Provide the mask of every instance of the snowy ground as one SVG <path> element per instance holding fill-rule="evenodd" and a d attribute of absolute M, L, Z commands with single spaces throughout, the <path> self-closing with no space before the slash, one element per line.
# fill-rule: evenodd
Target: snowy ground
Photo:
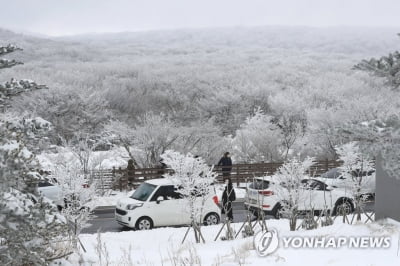
<path fill-rule="evenodd" d="M 104 265 L 105 256 L 107 252 L 110 265 L 252 265 L 342 265 L 400 265 L 399 243 L 400 229 L 400 223 L 390 220 L 366 224 L 362 223 L 353 225 L 344 224 L 337 218 L 334 225 L 309 231 L 303 230 L 292 232 L 288 231 L 288 220 L 281 220 L 267 220 L 267 227 L 278 229 L 279 237 L 286 236 L 333 236 L 338 237 L 347 236 L 391 236 L 391 247 L 378 249 L 367 248 L 357 249 L 345 247 L 338 249 L 329 248 L 329 249 L 284 248 L 281 240 L 277 251 L 271 255 L 264 257 L 259 257 L 253 247 L 253 237 L 244 238 L 240 235 L 237 240 L 229 241 L 213 241 L 221 225 L 201 228 L 207 244 L 195 244 L 192 231 L 182 246 L 181 242 L 186 231 L 186 227 L 176 228 L 160 228 L 147 231 L 130 231 L 115 233 L 102 233 L 101 238 L 105 252 L 102 256 Z M 85 262 L 83 265 L 100 265 L 96 251 L 97 235 L 81 235 L 82 243 L 88 251 L 83 257 Z M 241 224 L 234 224 L 234 229 L 238 230 Z"/>

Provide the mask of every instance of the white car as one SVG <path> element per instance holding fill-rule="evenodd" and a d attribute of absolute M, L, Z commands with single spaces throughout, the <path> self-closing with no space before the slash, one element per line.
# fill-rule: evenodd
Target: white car
<path fill-rule="evenodd" d="M 56 184 L 50 182 L 49 180 L 43 179 L 38 182 L 38 184 L 37 189 L 39 194 L 54 202 L 57 206 L 57 207 L 62 208 L 66 205 L 62 196 L 62 191 L 60 187 Z"/>
<path fill-rule="evenodd" d="M 365 171 L 361 173 L 354 171 L 352 174 L 355 179 L 354 180 L 346 178 L 341 174 L 339 168 L 334 168 L 321 175 L 318 179 L 324 182 L 328 185 L 335 188 L 341 188 L 347 190 L 349 193 L 354 188 L 354 184 L 358 179 L 358 177 L 361 177 L 361 194 L 368 194 L 375 195 L 376 179 L 376 174 L 374 170 L 367 172 Z"/>
<path fill-rule="evenodd" d="M 320 180 L 314 179 L 304 179 L 300 182 L 304 185 L 300 188 L 304 191 L 299 203 L 299 211 L 309 211 L 313 210 L 317 212 L 324 210 L 325 208 L 335 214 L 340 208 L 344 208 L 347 213 L 353 212 L 354 208 L 353 201 L 349 193 L 341 189 L 332 188 Z M 245 206 L 256 215 L 262 210 L 267 215 L 271 215 L 276 218 L 280 218 L 280 212 L 282 205 L 278 196 L 274 188 L 281 185 L 273 182 L 272 177 L 255 178 L 253 182 L 248 185 L 246 198 L 245 199 Z"/>
<path fill-rule="evenodd" d="M 161 178 L 146 181 L 140 185 L 130 197 L 121 199 L 117 203 L 115 213 L 115 219 L 121 225 L 138 230 L 146 230 L 161 226 L 167 226 L 188 225 L 191 221 L 186 199 L 182 198 L 182 195 L 178 193 L 176 187 L 167 179 Z M 200 222 L 209 225 L 218 224 L 221 216 L 221 211 L 218 205 L 218 198 L 214 193 L 206 196 L 206 199 Z M 198 200 L 200 205 L 201 198 Z"/>

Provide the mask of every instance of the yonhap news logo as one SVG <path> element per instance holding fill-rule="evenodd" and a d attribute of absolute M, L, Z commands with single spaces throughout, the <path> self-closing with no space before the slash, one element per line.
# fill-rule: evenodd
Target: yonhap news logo
<path fill-rule="evenodd" d="M 278 249 L 279 245 L 279 238 L 278 233 L 276 229 L 270 229 L 272 230 L 264 231 L 260 231 L 255 235 L 253 240 L 255 249 L 256 249 L 257 254 L 261 256 L 265 256 L 269 255 L 273 253 Z"/>
<path fill-rule="evenodd" d="M 253 241 L 256 252 L 260 256 L 267 256 L 275 252 L 279 247 L 283 248 L 302 249 L 306 249 L 308 248 L 313 249 L 317 248 L 324 249 L 338 249 L 343 247 L 351 249 L 386 249 L 391 247 L 391 237 L 387 236 L 309 236 L 285 236 L 279 237 L 277 229 L 271 229 L 267 231 L 259 231 L 254 237 Z"/>

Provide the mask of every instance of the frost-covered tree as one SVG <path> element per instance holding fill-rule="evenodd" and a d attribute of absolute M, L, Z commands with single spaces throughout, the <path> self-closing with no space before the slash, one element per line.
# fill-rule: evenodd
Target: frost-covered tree
<path fill-rule="evenodd" d="M 361 150 L 376 157 L 381 156 L 383 169 L 392 177 L 395 178 L 400 179 L 400 119 L 400 115 L 391 115 L 391 116 L 374 120 L 361 122 L 356 124 L 349 124 L 340 130 L 340 134 L 346 135 L 357 141 L 360 146 Z"/>
<path fill-rule="evenodd" d="M 363 60 L 353 67 L 356 69 L 362 70 L 370 72 L 376 76 L 385 78 L 392 87 L 397 88 L 400 86 L 400 52 L 396 51 L 386 56 L 382 56 L 381 58 L 377 59 L 373 58 L 369 60 Z"/>
<path fill-rule="evenodd" d="M 179 139 L 180 134 L 179 129 L 176 124 L 167 117 L 163 115 L 156 115 L 151 113 L 147 113 L 141 120 L 139 125 L 136 126 L 133 133 L 135 137 L 134 140 L 134 145 L 143 151 L 145 156 L 141 160 L 141 164 L 144 166 L 153 166 L 158 164 L 161 155 L 167 150 L 172 148 L 174 143 Z"/>
<path fill-rule="evenodd" d="M 375 156 L 382 156 L 382 166 L 391 177 L 400 179 L 400 114 L 399 116 L 400 108 L 398 104 L 393 105 L 389 105 L 392 111 L 389 114 L 372 119 L 361 121 L 358 123 L 349 124 L 340 132 L 350 136 L 359 142 L 362 148 Z M 379 59 L 364 60 L 354 68 L 370 72 L 377 76 L 383 77 L 387 79 L 390 85 L 398 89 L 400 84 L 400 53 L 397 51 Z M 397 89 L 387 101 L 390 102 L 390 99 L 398 99 L 400 96 Z"/>
<path fill-rule="evenodd" d="M 22 80 L 18 81 L 14 79 L 10 79 L 12 80 L 3 84 L 0 82 L 0 111 L 5 111 L 5 108 L 9 105 L 9 101 L 12 97 L 17 95 L 23 92 L 26 92 L 34 90 L 46 88 L 47 87 L 43 85 L 39 85 L 34 82 L 30 80 Z M 9 45 L 7 46 L 0 46 L 0 57 L 13 52 L 18 51 L 22 49 L 14 45 Z M 0 70 L 4 68 L 9 68 L 22 63 L 22 62 L 0 58 Z"/>
<path fill-rule="evenodd" d="M 127 123 L 115 120 L 112 120 L 104 126 L 103 136 L 110 142 L 121 146 L 125 149 L 129 156 L 133 161 L 134 166 L 138 168 L 138 164 L 136 160 L 139 155 L 134 153 L 134 148 L 133 148 L 135 137 L 133 133 L 135 129 L 127 124 Z"/>
<path fill-rule="evenodd" d="M 37 182 L 42 178 L 38 172 L 39 168 L 34 151 L 38 141 L 49 128 L 50 123 L 40 118 L 23 118 L 2 112 L 0 116 L 0 264 L 5 265 L 45 265 L 55 259 L 66 255 L 70 252 L 62 243 L 67 243 L 65 234 L 67 226 L 65 219 L 58 213 L 55 205 L 39 197 L 36 190 Z M 33 88 L 23 89 L 16 93 L 15 87 L 11 86 L 1 87 L 0 100 L 8 100 L 23 91 L 28 91 Z M 3 54 L 17 49 L 0 47 Z"/>
<path fill-rule="evenodd" d="M 23 64 L 24 63 L 15 60 L 3 59 L 5 58 L 0 58 L 0 69 L 13 67 L 14 66 L 19 64 Z M 14 45 L 10 44 L 6 46 L 0 46 L 0 56 L 4 56 L 5 55 L 22 49 Z"/>
<path fill-rule="evenodd" d="M 290 153 L 293 146 L 297 140 L 304 136 L 307 126 L 307 120 L 304 112 L 302 113 L 295 113 L 286 111 L 278 116 L 273 122 L 277 125 L 280 130 L 282 137 L 282 142 L 284 149 L 283 156 L 285 161 Z"/>
<path fill-rule="evenodd" d="M 282 133 L 278 126 L 272 122 L 273 118 L 269 115 L 265 115 L 262 110 L 258 109 L 253 116 L 248 117 L 240 129 L 236 131 L 236 136 L 234 137 L 232 145 L 234 150 L 235 157 L 238 161 L 247 162 L 274 161 L 282 159 L 282 147 L 281 143 L 282 137 Z"/>
<path fill-rule="evenodd" d="M 299 214 L 299 205 L 307 200 L 312 195 L 306 190 L 301 182 L 304 179 L 308 177 L 307 173 L 312 165 L 314 164 L 314 159 L 309 157 L 302 161 L 298 160 L 297 158 L 293 158 L 283 164 L 272 177 L 275 183 L 274 192 L 279 200 L 281 207 L 280 214 L 289 218 L 289 226 L 291 231 L 296 230 L 297 219 Z"/>
<path fill-rule="evenodd" d="M 96 197 L 96 181 L 90 181 L 82 168 L 82 165 L 75 162 L 80 159 L 68 161 L 64 156 L 59 156 L 53 165 L 52 174 L 57 180 L 58 184 L 61 189 L 61 197 L 65 199 L 65 207 L 61 211 L 62 215 L 66 218 L 70 225 L 68 231 L 74 248 L 78 250 L 79 236 L 82 230 L 87 227 L 91 212 L 94 207 L 90 202 Z"/>
<path fill-rule="evenodd" d="M 356 142 L 351 142 L 336 148 L 337 152 L 339 156 L 339 160 L 343 161 L 343 165 L 339 167 L 341 173 L 345 179 L 351 182 L 350 188 L 350 192 L 352 196 L 356 213 L 357 213 L 357 220 L 361 220 L 361 213 L 363 208 L 365 204 L 366 196 L 364 193 L 365 189 L 375 184 L 374 177 L 375 179 L 375 174 L 373 174 L 373 177 L 368 177 L 367 173 L 373 172 L 375 169 L 373 161 L 369 157 L 368 155 L 364 154 L 360 151 L 359 147 Z"/>
<path fill-rule="evenodd" d="M 194 156 L 190 154 L 184 155 L 178 152 L 169 150 L 161 155 L 164 163 L 170 167 L 173 171 L 172 175 L 167 176 L 178 188 L 177 193 L 178 191 L 182 195 L 186 202 L 186 210 L 190 215 L 191 225 L 195 231 L 196 240 L 199 244 L 200 240 L 197 233 L 201 234 L 200 229 L 201 220 L 204 215 L 204 206 L 207 199 L 212 195 L 213 189 L 212 184 L 216 181 L 217 174 L 213 171 L 213 167 L 208 166 L 202 158 Z"/>

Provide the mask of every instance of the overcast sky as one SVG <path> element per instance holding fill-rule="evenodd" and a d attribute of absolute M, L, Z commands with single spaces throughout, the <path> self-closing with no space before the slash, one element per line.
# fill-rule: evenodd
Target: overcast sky
<path fill-rule="evenodd" d="M 267 25 L 301 25 L 322 27 L 327 26 L 391 26 L 400 27 L 400 0 L 195 0 L 53 0 L 0 0 L 0 27 L 21 31 L 26 31 L 51 35 L 66 35 L 93 32 L 106 32 L 137 31 L 161 29 L 236 26 Z"/>

